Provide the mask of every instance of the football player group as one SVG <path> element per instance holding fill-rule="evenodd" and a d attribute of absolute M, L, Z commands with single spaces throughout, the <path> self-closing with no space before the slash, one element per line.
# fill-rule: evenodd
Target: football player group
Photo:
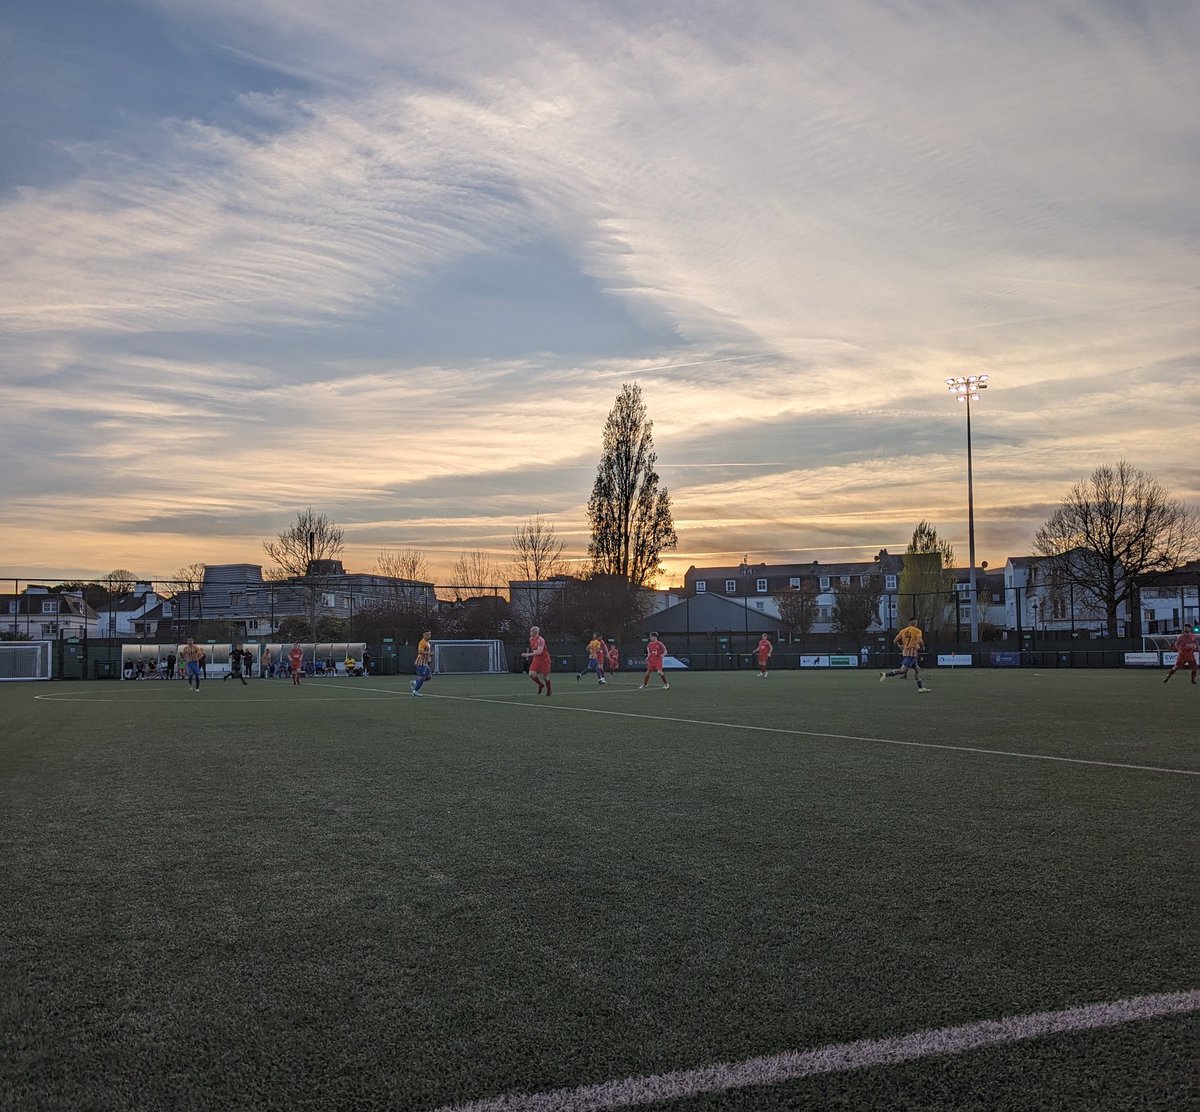
<path fill-rule="evenodd" d="M 893 677 L 907 678 L 911 672 L 915 677 L 917 693 L 923 694 L 929 691 L 921 678 L 920 656 L 924 648 L 923 634 L 913 617 L 894 639 L 902 657 L 900 669 L 880 673 L 880 682 Z M 529 649 L 521 654 L 529 662 L 528 675 L 537 687 L 539 694 L 552 695 L 550 652 L 538 626 L 531 626 L 529 634 Z M 587 647 L 588 661 L 585 669 L 576 676 L 577 681 L 593 673 L 601 686 L 607 683 L 607 675 L 619 669 L 620 651 L 612 640 L 606 642 L 594 631 Z M 670 689 L 662 669 L 667 649 L 656 632 L 651 632 L 646 652 L 646 668 L 639 690 L 646 689 L 653 675 L 657 675 L 662 687 Z M 1191 683 L 1197 684 L 1197 640 L 1191 632 L 1185 632 L 1176 640 L 1177 659 L 1163 682 L 1182 669 L 1191 669 Z M 419 641 L 416 662 L 416 678 L 410 684 L 413 696 L 419 696 L 423 685 L 431 678 L 432 651 L 430 643 L 431 631 L 425 631 Z M 764 633 L 755 650 L 759 677 L 766 678 L 773 647 L 769 637 Z"/>
<path fill-rule="evenodd" d="M 595 674 L 599 685 L 607 684 L 607 673 L 615 672 L 619 668 L 620 652 L 614 641 L 605 642 L 598 632 L 594 632 L 587 648 L 588 660 L 585 669 L 576 676 L 577 681 L 586 675 Z M 529 649 L 521 655 L 529 661 L 529 677 L 536 684 L 539 694 L 552 695 L 551 660 L 547 646 L 538 626 L 531 626 L 529 637 Z M 646 668 L 640 690 L 646 688 L 652 675 L 657 674 L 663 688 L 670 688 L 662 670 L 667 647 L 659 639 L 657 633 L 651 632 L 648 646 Z"/>

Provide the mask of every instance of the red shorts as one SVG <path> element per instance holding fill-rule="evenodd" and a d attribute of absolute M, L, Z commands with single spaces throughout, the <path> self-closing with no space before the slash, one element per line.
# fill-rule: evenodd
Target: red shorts
<path fill-rule="evenodd" d="M 657 658 L 653 659 L 648 659 L 646 668 L 647 672 L 662 672 L 663 668 L 663 662 L 661 658 Z"/>
<path fill-rule="evenodd" d="M 551 659 L 549 653 L 544 653 L 531 658 L 529 671 L 532 673 L 549 674 L 551 670 Z"/>
<path fill-rule="evenodd" d="M 1196 667 L 1196 661 L 1192 649 L 1177 653 L 1175 667 L 1187 667 L 1192 668 Z"/>
<path fill-rule="evenodd" d="M 758 656 L 759 669 L 766 671 L 769 660 L 769 656 L 765 654 Z"/>

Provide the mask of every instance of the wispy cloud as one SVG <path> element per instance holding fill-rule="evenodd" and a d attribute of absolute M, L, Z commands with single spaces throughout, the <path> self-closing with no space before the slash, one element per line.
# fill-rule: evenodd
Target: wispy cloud
<path fill-rule="evenodd" d="M 642 384 L 655 420 L 662 473 L 674 496 L 683 552 L 778 549 L 872 551 L 928 516 L 949 533 L 964 532 L 962 419 L 939 380 L 967 368 L 996 374 L 977 426 L 977 507 L 982 544 L 994 559 L 1026 545 L 1038 512 L 1091 466 L 1125 453 L 1192 500 L 1200 497 L 1200 478 L 1180 450 L 1200 409 L 1175 383 L 1197 369 L 1195 78 L 1200 16 L 1185 7 L 1030 2 L 1000 6 L 852 1 L 795 6 L 460 3 L 447 6 L 166 0 L 145 6 L 181 40 L 244 66 L 248 79 L 190 91 L 209 111 L 139 116 L 136 130 L 54 137 L 73 160 L 56 182 L 34 176 L 0 201 L 0 325 L 6 336 L 0 375 L 22 394 L 22 420 L 5 426 L 3 520 L 45 522 L 7 535 L 6 563 L 35 563 L 55 538 L 76 537 L 101 565 L 146 559 L 247 558 L 302 505 L 318 504 L 348 526 L 359 565 L 387 542 L 420 544 L 442 565 L 469 544 L 502 550 L 513 522 L 540 510 L 579 544 L 603 418 L 621 380 Z"/>

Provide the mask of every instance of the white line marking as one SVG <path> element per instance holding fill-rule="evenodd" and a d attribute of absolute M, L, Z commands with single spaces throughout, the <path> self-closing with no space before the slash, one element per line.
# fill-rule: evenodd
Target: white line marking
<path fill-rule="evenodd" d="M 435 1112 L 593 1112 L 744 1088 L 778 1084 L 818 1074 L 842 1072 L 875 1066 L 899 1064 L 928 1057 L 959 1054 L 981 1048 L 1029 1040 L 1055 1034 L 1093 1030 L 1153 1018 L 1191 1013 L 1200 1010 L 1200 991 L 1148 995 L 1119 1001 L 972 1023 L 890 1038 L 831 1045 L 814 1050 L 779 1054 L 735 1062 L 529 1094 L 511 1094 L 440 1108 Z"/>
<path fill-rule="evenodd" d="M 509 699 L 431 694 L 434 698 L 451 701 L 485 702 L 508 706 L 541 706 L 577 713 L 616 716 L 656 721 L 795 736 L 801 736 L 943 750 L 1026 759 L 1144 771 L 1187 776 L 1200 776 L 1200 771 L 1169 768 L 1081 758 L 1070 758 L 1052 755 L 995 750 L 977 747 L 831 733 L 787 728 L 691 719 L 587 707 L 563 706 L 543 697 L 541 702 L 515 703 Z"/>

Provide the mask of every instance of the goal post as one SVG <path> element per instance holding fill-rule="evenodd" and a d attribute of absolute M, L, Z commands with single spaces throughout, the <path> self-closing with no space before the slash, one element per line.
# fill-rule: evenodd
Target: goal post
<path fill-rule="evenodd" d="M 47 680 L 52 678 L 52 641 L 34 641 L 32 642 L 0 642 L 0 681 Z"/>
<path fill-rule="evenodd" d="M 460 640 L 442 639 L 430 641 L 433 653 L 433 672 L 441 675 L 499 673 L 508 671 L 503 643 L 499 640 Z"/>

